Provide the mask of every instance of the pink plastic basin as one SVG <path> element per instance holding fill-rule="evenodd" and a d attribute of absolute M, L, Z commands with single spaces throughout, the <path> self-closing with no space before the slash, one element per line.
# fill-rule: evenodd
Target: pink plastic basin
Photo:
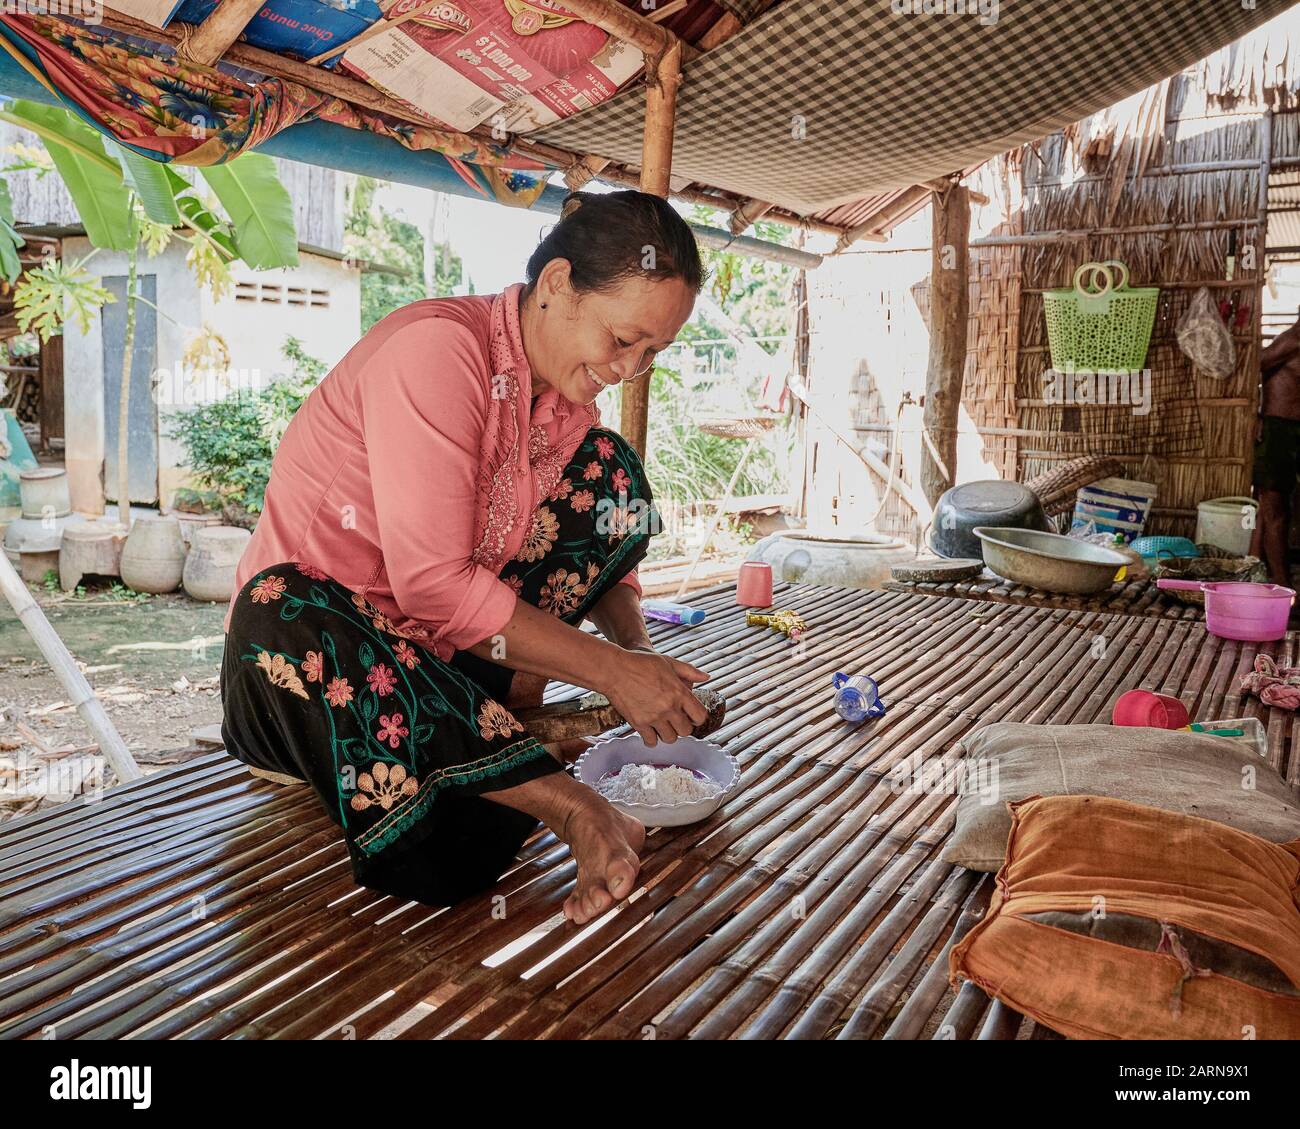
<path fill-rule="evenodd" d="M 1293 589 L 1273 584 L 1237 582 L 1204 582 L 1168 579 L 1160 579 L 1157 586 L 1163 589 L 1202 590 L 1205 594 L 1206 626 L 1209 632 L 1223 638 L 1257 642 L 1278 640 L 1285 636 L 1291 608 L 1297 593 Z"/>

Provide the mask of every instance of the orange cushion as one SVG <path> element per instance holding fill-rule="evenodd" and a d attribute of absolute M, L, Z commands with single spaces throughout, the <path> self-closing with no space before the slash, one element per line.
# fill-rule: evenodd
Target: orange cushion
<path fill-rule="evenodd" d="M 1212 821 L 1098 796 L 1034 797 L 1009 805 L 1013 819 L 1006 857 L 987 916 L 950 953 L 952 983 L 963 976 L 1018 1011 L 1067 1036 L 1083 1038 L 1300 1039 L 1300 839 L 1281 846 Z"/>

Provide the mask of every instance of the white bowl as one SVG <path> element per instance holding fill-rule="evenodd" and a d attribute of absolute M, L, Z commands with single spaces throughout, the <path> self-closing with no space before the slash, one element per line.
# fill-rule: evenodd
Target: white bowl
<path fill-rule="evenodd" d="M 680 737 L 671 744 L 660 743 L 649 749 L 637 733 L 599 740 L 579 757 L 575 765 L 576 778 L 596 791 L 601 780 L 628 764 L 649 764 L 657 767 L 678 766 L 708 777 L 721 788 L 718 794 L 707 799 L 687 803 L 633 804 L 611 801 L 617 809 L 651 827 L 677 827 L 699 822 L 713 814 L 738 784 L 740 773 L 738 760 L 713 743 L 696 737 Z"/>

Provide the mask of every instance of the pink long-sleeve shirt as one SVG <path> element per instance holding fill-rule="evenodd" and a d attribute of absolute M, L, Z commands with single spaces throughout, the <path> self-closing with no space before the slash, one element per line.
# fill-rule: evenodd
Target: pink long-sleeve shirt
<path fill-rule="evenodd" d="M 397 310 L 373 327 L 310 394 L 291 422 L 276 452 L 262 515 L 236 570 L 236 592 L 259 571 L 290 561 L 319 569 L 378 608 L 397 627 L 445 658 L 499 632 L 514 612 L 517 596 L 497 575 L 519 549 L 539 504 L 554 487 L 590 426 L 600 425 L 596 406 L 574 404 L 546 385 L 532 403 L 532 379 L 518 324 L 521 283 L 494 295 L 419 301 Z M 641 594 L 634 571 L 622 579 Z"/>

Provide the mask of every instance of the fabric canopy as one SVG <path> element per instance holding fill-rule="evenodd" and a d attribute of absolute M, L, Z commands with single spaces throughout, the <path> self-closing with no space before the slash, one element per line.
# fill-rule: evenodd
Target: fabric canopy
<path fill-rule="evenodd" d="M 0 47 L 82 120 L 138 154 L 163 162 L 208 166 L 230 160 L 296 123 L 321 120 L 388 137 L 409 149 L 437 151 L 471 188 L 484 196 L 521 207 L 531 206 L 545 189 L 548 170 L 533 159 L 511 154 L 459 133 L 392 121 L 296 83 L 277 79 L 244 81 L 218 69 L 182 61 L 170 49 L 146 47 L 128 37 L 52 17 L 0 15 Z"/>
<path fill-rule="evenodd" d="M 866 195 L 891 191 L 965 168 L 1063 127 L 1180 70 L 1292 6 L 1291 0 L 1005 0 L 787 0 L 718 48 L 690 62 L 678 96 L 672 178 L 717 187 L 810 215 Z M 557 145 L 639 166 L 645 97 L 634 87 L 603 104 L 529 136 Z"/>

